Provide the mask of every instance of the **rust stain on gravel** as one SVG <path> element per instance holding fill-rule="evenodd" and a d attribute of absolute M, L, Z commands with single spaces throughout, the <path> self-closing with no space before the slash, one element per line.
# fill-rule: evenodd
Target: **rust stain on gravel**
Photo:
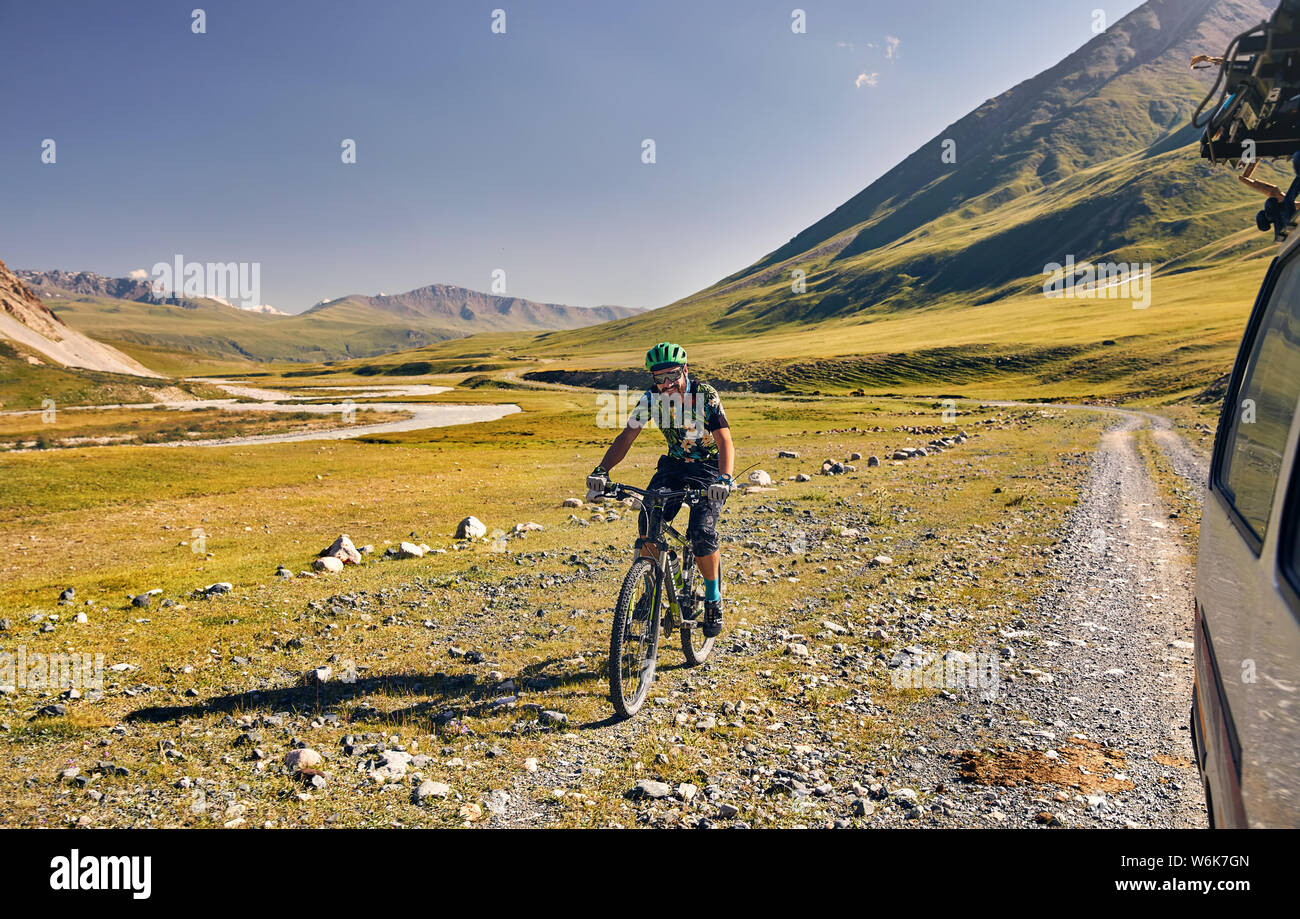
<path fill-rule="evenodd" d="M 954 753 L 962 780 L 977 784 L 1010 787 L 1024 784 L 1051 785 L 1076 789 L 1081 792 L 1117 792 L 1134 788 L 1132 781 L 1116 776 L 1124 774 L 1125 758 L 1119 751 L 1106 749 L 1094 741 L 1069 739 L 1057 749 L 1058 756 L 1053 760 L 1038 750 L 995 749 L 986 751 L 965 750 Z"/>

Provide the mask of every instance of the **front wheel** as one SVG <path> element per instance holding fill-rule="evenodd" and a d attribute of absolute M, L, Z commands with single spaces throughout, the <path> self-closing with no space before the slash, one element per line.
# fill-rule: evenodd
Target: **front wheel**
<path fill-rule="evenodd" d="M 643 703 L 654 680 L 659 637 L 662 600 L 659 569 L 654 558 L 640 558 L 633 563 L 624 580 L 614 612 L 611 633 L 609 665 L 610 698 L 617 712 L 626 719 L 634 716 Z"/>

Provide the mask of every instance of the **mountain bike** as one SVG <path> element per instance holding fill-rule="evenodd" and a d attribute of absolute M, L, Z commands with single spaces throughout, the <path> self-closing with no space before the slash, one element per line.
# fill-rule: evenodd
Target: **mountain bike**
<path fill-rule="evenodd" d="M 604 497 L 620 499 L 636 497 L 649 518 L 646 536 L 639 536 L 634 545 L 637 556 L 624 579 L 614 611 L 608 665 L 611 701 L 621 717 L 632 718 L 644 702 L 655 676 L 661 634 L 679 630 L 682 651 L 690 667 L 705 662 L 713 648 L 714 638 L 702 635 L 703 585 L 697 583 L 697 570 L 687 539 L 663 519 L 664 503 L 679 496 L 687 507 L 707 499 L 707 489 L 665 490 L 648 491 L 612 482 L 606 489 Z M 657 557 L 641 556 L 642 549 L 648 545 L 657 550 Z"/>

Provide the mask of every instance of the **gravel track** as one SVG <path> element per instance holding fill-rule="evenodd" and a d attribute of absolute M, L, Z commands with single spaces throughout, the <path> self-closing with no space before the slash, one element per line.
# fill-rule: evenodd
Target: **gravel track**
<path fill-rule="evenodd" d="M 980 703 L 965 691 L 946 704 L 958 712 L 934 712 L 932 747 L 911 762 L 920 789 L 942 784 L 946 792 L 937 799 L 939 825 L 1027 826 L 1055 821 L 1068 826 L 1203 827 L 1208 824 L 1187 725 L 1193 675 L 1192 647 L 1193 561 L 1171 535 L 1174 527 L 1134 445 L 1134 434 L 1152 419 L 1141 413 L 1121 412 L 1122 418 L 1102 436 L 1093 459 L 1088 490 L 1074 513 L 1052 573 L 1054 585 L 1041 594 L 1034 608 L 999 635 L 1003 678 L 994 704 Z M 1010 751 L 987 759 L 990 770 L 1009 765 L 1040 776 L 1056 763 L 1096 744 L 1102 745 L 1090 777 L 1080 773 L 1082 789 L 1066 794 L 1058 785 L 1025 783 L 1008 788 L 962 781 L 953 753 L 963 749 Z M 1198 460 L 1167 427 L 1156 443 L 1182 447 L 1169 455 L 1177 470 L 1200 477 Z M 1124 775 L 1125 790 L 1088 789 L 1100 773 Z"/>

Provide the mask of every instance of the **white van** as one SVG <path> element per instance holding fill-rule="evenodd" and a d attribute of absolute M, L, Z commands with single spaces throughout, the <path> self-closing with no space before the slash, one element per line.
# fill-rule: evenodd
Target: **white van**
<path fill-rule="evenodd" d="M 1200 533 L 1195 612 L 1195 678 L 1191 716 L 1192 737 L 1213 827 L 1300 827 L 1300 539 L 1300 466 L 1296 465 L 1300 392 L 1300 232 L 1293 232 L 1269 269 L 1254 306 L 1228 386 L 1215 444 Z"/>

